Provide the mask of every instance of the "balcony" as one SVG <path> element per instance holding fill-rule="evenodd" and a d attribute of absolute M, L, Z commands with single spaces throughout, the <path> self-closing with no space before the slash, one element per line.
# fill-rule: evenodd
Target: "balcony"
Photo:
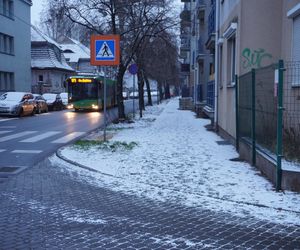
<path fill-rule="evenodd" d="M 207 88 L 206 105 L 212 110 L 214 110 L 214 105 L 215 105 L 214 101 L 215 89 L 215 81 L 213 80 L 214 81 L 209 81 L 207 84 Z"/>
<path fill-rule="evenodd" d="M 208 39 L 206 43 L 206 48 L 210 50 L 213 50 L 215 46 L 215 15 L 216 13 L 215 9 L 215 4 L 213 4 L 208 18 Z"/>
<path fill-rule="evenodd" d="M 191 2 L 191 0 L 181 0 L 181 2 L 186 3 Z"/>
<path fill-rule="evenodd" d="M 191 11 L 186 9 L 184 9 L 180 14 L 180 19 L 187 22 L 191 22 Z"/>
<path fill-rule="evenodd" d="M 196 6 L 197 16 L 199 20 L 204 20 L 205 16 L 205 11 L 206 7 L 205 0 L 198 0 Z"/>
<path fill-rule="evenodd" d="M 186 28 L 182 28 L 180 31 L 180 38 L 183 39 L 187 38 L 191 36 L 191 32 L 189 27 L 184 27 Z"/>
<path fill-rule="evenodd" d="M 205 52 L 203 42 L 201 36 L 198 40 L 197 47 L 197 55 L 196 57 L 197 61 L 202 60 L 204 60 L 205 56 Z"/>
<path fill-rule="evenodd" d="M 183 51 L 189 51 L 191 47 L 190 46 L 190 39 L 188 38 L 183 38 L 181 39 L 181 43 L 180 50 Z"/>

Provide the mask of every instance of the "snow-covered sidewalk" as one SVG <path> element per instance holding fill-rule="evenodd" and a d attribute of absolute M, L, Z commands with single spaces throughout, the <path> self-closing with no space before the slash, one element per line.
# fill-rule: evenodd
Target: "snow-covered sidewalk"
<path fill-rule="evenodd" d="M 53 157 L 52 161 L 79 173 L 80 178 L 97 185 L 128 193 L 162 201 L 174 202 L 189 206 L 194 206 L 200 209 L 210 209 L 216 211 L 228 212 L 241 217 L 250 216 L 278 223 L 293 224 L 300 225 L 300 194 L 291 192 L 276 193 L 272 185 L 254 168 L 247 163 L 230 161 L 231 159 L 239 156 L 232 145 L 218 145 L 216 141 L 222 141 L 221 137 L 212 132 L 207 131 L 204 126 L 210 123 L 207 119 L 196 119 L 193 112 L 178 110 L 178 99 L 173 99 L 167 103 L 147 108 L 144 117 L 131 124 L 111 125 L 108 130 L 113 136 L 108 145 L 86 147 L 74 146 L 65 147 L 60 152 L 63 156 L 87 167 L 98 171 L 96 173 L 65 163 L 57 157 Z M 91 134 L 96 138 L 98 133 Z"/>

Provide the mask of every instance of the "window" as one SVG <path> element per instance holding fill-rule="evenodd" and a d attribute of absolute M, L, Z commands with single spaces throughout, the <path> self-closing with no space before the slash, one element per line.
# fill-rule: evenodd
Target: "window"
<path fill-rule="evenodd" d="M 227 70 L 228 75 L 227 80 L 228 78 L 228 84 L 229 86 L 233 86 L 235 82 L 236 68 L 236 40 L 235 36 L 234 36 L 229 39 L 227 45 L 228 43 L 228 61 L 229 59 L 228 66 L 228 72 Z"/>
<path fill-rule="evenodd" d="M 300 61 L 300 43 L 299 45 L 300 37 L 300 15 L 298 15 L 293 18 L 293 30 L 292 49 L 292 57 L 291 57 L 293 61 L 291 68 L 290 66 L 291 76 L 291 81 L 293 86 L 300 86 L 300 69 L 299 65 Z"/>
<path fill-rule="evenodd" d="M 1 92 L 10 91 L 14 91 L 14 73 L 10 72 L 6 72 L 0 71 L 0 90 Z"/>
<path fill-rule="evenodd" d="M 12 0 L 0 0 L 0 14 L 10 18 L 13 18 L 14 14 L 14 1 Z"/>
<path fill-rule="evenodd" d="M 39 75 L 38 77 L 39 81 L 38 79 L 39 82 L 43 82 L 43 75 Z"/>
<path fill-rule="evenodd" d="M 293 40 L 292 51 L 292 55 L 293 61 L 300 61 L 300 42 L 299 44 L 300 38 L 300 14 L 293 19 Z"/>
<path fill-rule="evenodd" d="M 1 33 L 0 34 L 0 53 L 11 54 L 9 55 L 14 55 L 14 38 L 11 36 Z"/>

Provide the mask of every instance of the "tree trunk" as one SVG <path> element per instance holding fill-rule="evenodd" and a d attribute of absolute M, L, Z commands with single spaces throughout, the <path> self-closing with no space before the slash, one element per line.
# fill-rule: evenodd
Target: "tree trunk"
<path fill-rule="evenodd" d="M 171 95 L 170 97 L 170 87 L 168 83 L 165 83 L 165 87 L 164 85 L 165 91 L 165 97 L 166 99 L 170 99 Z"/>
<path fill-rule="evenodd" d="M 163 99 L 163 93 L 162 88 L 162 84 L 160 81 L 158 84 L 159 97 L 160 101 Z"/>
<path fill-rule="evenodd" d="M 145 71 L 143 75 L 144 77 L 144 79 L 146 83 L 147 91 L 148 105 L 152 106 L 153 105 L 152 102 L 151 92 L 149 80 L 146 74 L 145 75 Z"/>
<path fill-rule="evenodd" d="M 140 117 L 141 119 L 143 114 L 142 113 L 144 109 L 145 111 L 144 98 L 144 90 L 143 92 L 144 83 L 142 73 L 142 72 L 139 68 L 137 75 L 138 73 L 138 84 L 139 100 L 139 105 Z"/>
<path fill-rule="evenodd" d="M 123 88 L 123 77 L 126 71 L 126 67 L 122 64 L 120 64 L 118 69 L 117 82 L 117 94 L 118 112 L 118 116 L 120 121 L 126 120 L 125 119 L 125 112 L 123 100 L 123 94 L 122 96 Z"/>

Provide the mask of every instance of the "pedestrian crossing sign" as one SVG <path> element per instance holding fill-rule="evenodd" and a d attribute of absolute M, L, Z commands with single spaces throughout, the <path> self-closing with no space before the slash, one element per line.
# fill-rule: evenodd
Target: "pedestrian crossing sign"
<path fill-rule="evenodd" d="M 91 49 L 91 65 L 102 66 L 108 66 L 119 65 L 120 59 L 120 50 L 119 43 L 120 39 L 119 35 L 92 35 L 91 38 L 90 51 Z"/>

